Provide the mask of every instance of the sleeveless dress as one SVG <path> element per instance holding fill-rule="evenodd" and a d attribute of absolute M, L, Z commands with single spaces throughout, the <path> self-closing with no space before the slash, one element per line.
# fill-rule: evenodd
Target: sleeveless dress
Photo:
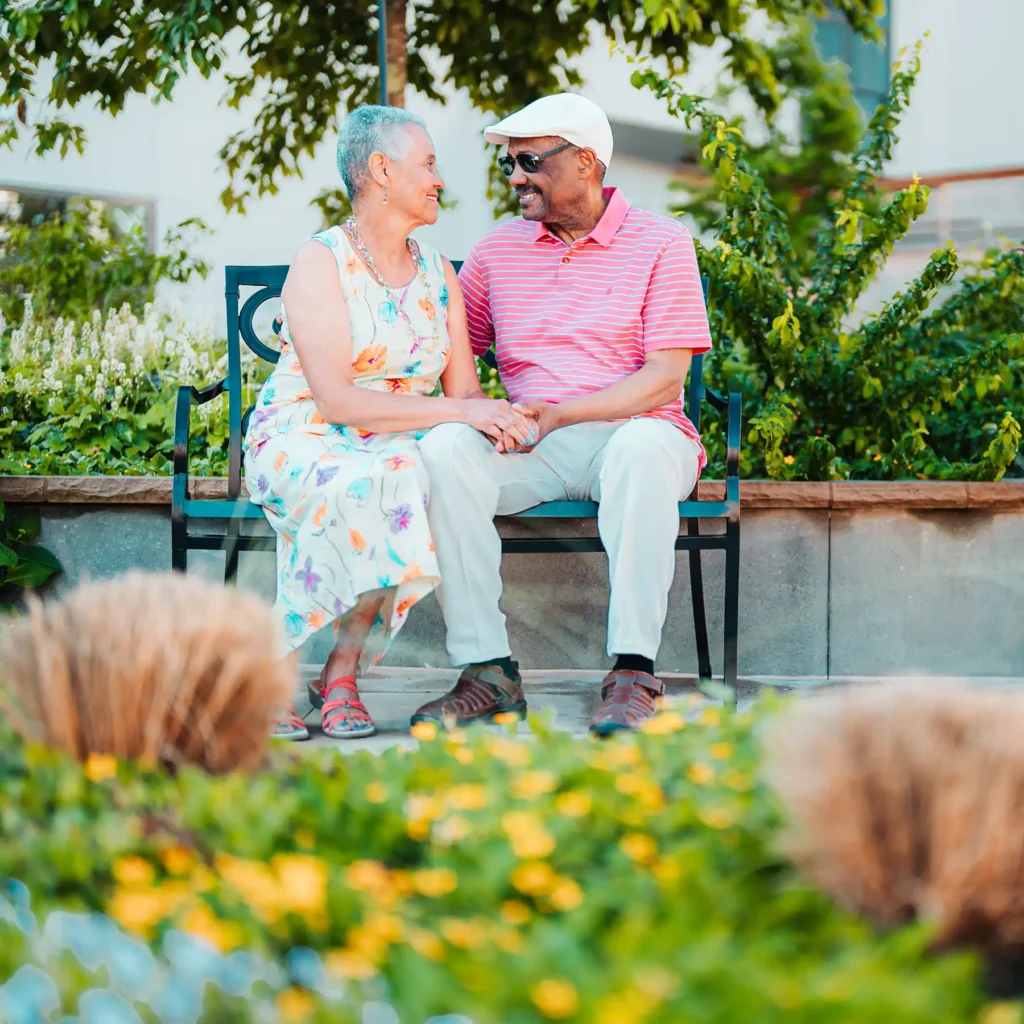
<path fill-rule="evenodd" d="M 414 604 L 439 585 L 439 572 L 427 517 L 430 484 L 417 447 L 426 430 L 378 434 L 325 421 L 317 410 L 289 333 L 287 314 L 282 302 L 281 357 L 259 394 L 245 439 L 245 478 L 252 502 L 262 507 L 277 536 L 277 592 L 275 609 L 283 623 L 289 649 L 294 649 L 325 625 L 334 624 L 368 591 L 389 590 L 368 642 L 367 655 L 374 663 L 380 659 Z M 386 291 L 368 272 L 341 227 L 333 227 L 311 237 L 329 247 L 336 260 L 351 326 L 354 381 L 360 387 L 397 394 L 431 395 L 448 360 L 447 291 L 442 258 L 432 247 L 419 244 L 420 269 L 406 290 L 391 289 L 412 322 L 415 338 Z"/>

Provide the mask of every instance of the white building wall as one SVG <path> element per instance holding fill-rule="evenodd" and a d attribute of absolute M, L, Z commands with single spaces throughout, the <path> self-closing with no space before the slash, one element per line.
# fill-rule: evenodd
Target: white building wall
<path fill-rule="evenodd" d="M 202 256 L 214 267 L 209 278 L 179 295 L 189 312 L 221 329 L 223 266 L 229 263 L 285 263 L 304 238 L 319 227 L 318 213 L 308 204 L 321 189 L 336 184 L 332 139 L 325 142 L 300 179 L 283 179 L 278 195 L 250 202 L 245 215 L 225 213 L 217 197 L 228 182 L 217 153 L 230 134 L 248 125 L 251 108 L 233 111 L 219 104 L 225 90 L 222 80 L 191 76 L 179 83 L 173 103 L 153 104 L 136 96 L 116 119 L 93 110 L 71 112 L 86 128 L 90 140 L 84 155 L 34 157 L 27 142 L 0 154 L 0 185 L 45 187 L 82 193 L 138 196 L 154 200 L 158 236 L 186 217 L 199 216 L 214 230 L 199 243 Z M 1024 0 L 893 0 L 893 52 L 931 29 L 924 69 L 889 172 L 897 175 L 1024 165 L 1024 136 L 1020 112 L 1024 107 L 1024 76 L 1020 74 L 1021 42 L 1024 38 Z M 481 134 L 488 118 L 473 110 L 465 96 L 453 95 L 441 106 L 410 93 L 409 107 L 427 118 L 451 196 L 458 204 L 422 235 L 452 258 L 462 258 L 493 220 L 484 194 L 486 166 Z M 677 125 L 651 93 L 636 91 L 629 83 L 630 66 L 601 41 L 584 56 L 585 92 L 602 105 L 613 120 L 673 130 Z M 649 210 L 664 211 L 672 198 L 667 167 L 622 155 L 613 159 L 608 180 L 622 187 L 629 201 Z M 699 53 L 686 84 L 695 91 L 713 91 L 721 64 L 715 52 Z M 998 228 L 1001 212 L 1014 206 L 1004 198 L 994 203 L 990 218 Z"/>

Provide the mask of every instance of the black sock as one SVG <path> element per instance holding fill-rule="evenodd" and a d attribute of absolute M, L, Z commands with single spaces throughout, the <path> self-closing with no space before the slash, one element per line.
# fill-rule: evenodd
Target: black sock
<path fill-rule="evenodd" d="M 650 675 L 654 675 L 654 664 L 653 660 L 637 655 L 625 654 L 623 655 L 618 655 L 614 668 L 615 671 L 635 671 L 645 673 Z"/>
<path fill-rule="evenodd" d="M 487 659 L 481 664 L 494 665 L 500 667 L 504 675 L 509 679 L 515 681 L 518 676 L 518 663 L 512 660 L 510 656 Z"/>

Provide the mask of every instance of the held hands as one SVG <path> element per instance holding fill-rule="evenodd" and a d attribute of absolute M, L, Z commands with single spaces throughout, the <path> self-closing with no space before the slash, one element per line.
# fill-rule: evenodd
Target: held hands
<path fill-rule="evenodd" d="M 536 419 L 518 407 L 502 399 L 473 398 L 466 400 L 465 422 L 489 438 L 499 453 L 527 450 L 539 441 Z"/>

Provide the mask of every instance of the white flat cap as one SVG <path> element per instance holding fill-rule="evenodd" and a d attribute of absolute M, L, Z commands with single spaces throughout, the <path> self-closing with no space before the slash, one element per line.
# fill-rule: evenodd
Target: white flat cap
<path fill-rule="evenodd" d="M 485 129 L 486 142 L 501 145 L 507 144 L 512 139 L 558 136 L 579 147 L 592 149 L 600 162 L 607 166 L 611 160 L 613 149 L 613 136 L 607 116 L 595 103 L 578 94 L 562 93 L 539 99 L 505 118 L 498 123 Z"/>

